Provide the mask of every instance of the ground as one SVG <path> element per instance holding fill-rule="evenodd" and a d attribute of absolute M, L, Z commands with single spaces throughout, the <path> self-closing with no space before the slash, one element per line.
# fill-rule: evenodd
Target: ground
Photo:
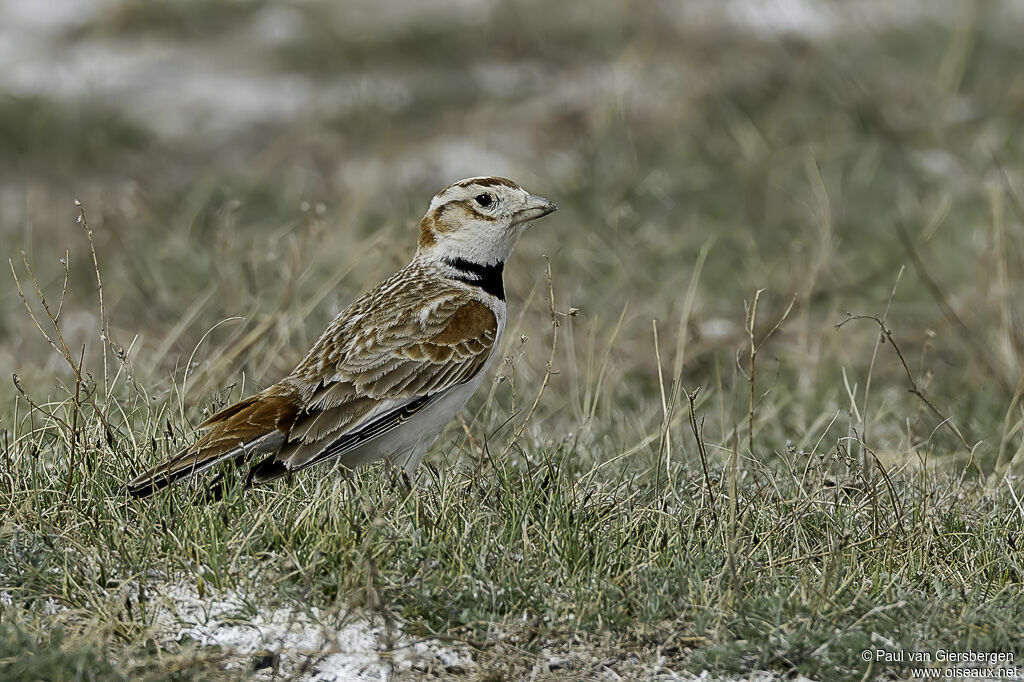
<path fill-rule="evenodd" d="M 474 679 L 910 679 L 909 652 L 966 651 L 1023 656 L 1024 460 L 1022 238 L 1024 11 L 1017 2 L 730 0 L 723 2 L 321 2 L 97 0 L 0 1 L 0 239 L 13 274 L 0 291 L 0 678 L 19 679 L 402 679 L 426 676 Z M 433 448 L 411 490 L 385 466 L 361 472 L 353 483 L 325 470 L 209 505 L 188 485 L 143 503 L 127 500 L 122 482 L 187 443 L 204 415 L 283 376 L 339 309 L 409 259 L 429 196 L 452 180 L 475 174 L 505 174 L 561 207 L 527 234 L 505 272 L 512 314 L 499 368 Z"/>

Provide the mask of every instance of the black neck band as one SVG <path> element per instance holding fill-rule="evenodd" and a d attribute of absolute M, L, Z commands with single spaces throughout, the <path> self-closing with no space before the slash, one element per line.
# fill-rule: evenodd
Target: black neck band
<path fill-rule="evenodd" d="M 459 272 L 451 278 L 477 287 L 503 301 L 505 300 L 502 277 L 503 273 L 504 263 L 500 262 L 492 265 L 483 265 L 461 258 L 446 259 L 443 262 Z"/>

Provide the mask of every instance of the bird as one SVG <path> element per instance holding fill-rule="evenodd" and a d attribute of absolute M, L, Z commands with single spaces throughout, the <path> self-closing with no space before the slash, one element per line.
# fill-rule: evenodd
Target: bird
<path fill-rule="evenodd" d="M 330 461 L 348 470 L 386 458 L 411 479 L 432 442 L 478 388 L 498 354 L 507 319 L 502 271 L 516 244 L 530 223 L 557 210 L 552 200 L 532 194 L 507 178 L 483 175 L 452 182 L 434 196 L 420 222 L 417 249 L 407 265 L 350 304 L 336 316 L 291 373 L 265 389 L 213 414 L 196 428 L 202 435 L 167 461 L 133 478 L 126 486 L 129 496 L 142 499 L 173 484 L 219 466 L 249 467 L 244 482 L 245 489 Z M 225 472 L 214 479 L 223 487 Z"/>

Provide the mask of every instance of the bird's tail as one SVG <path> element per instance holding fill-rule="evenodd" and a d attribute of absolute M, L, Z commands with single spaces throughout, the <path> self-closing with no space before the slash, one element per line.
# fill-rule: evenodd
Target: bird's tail
<path fill-rule="evenodd" d="M 137 476 L 126 484 L 127 494 L 137 498 L 144 498 L 173 483 L 209 469 L 217 464 L 234 459 L 239 465 L 252 456 L 272 452 L 282 445 L 286 434 L 298 415 L 299 403 L 297 392 L 287 384 L 277 384 L 262 392 L 228 407 L 209 418 L 197 428 L 209 430 L 197 442 L 181 451 L 169 460 Z"/>

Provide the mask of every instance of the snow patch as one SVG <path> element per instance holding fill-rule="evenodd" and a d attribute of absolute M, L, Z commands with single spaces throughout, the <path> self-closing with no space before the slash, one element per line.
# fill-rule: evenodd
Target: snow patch
<path fill-rule="evenodd" d="M 400 624 L 375 625 L 365 618 L 328 613 L 315 607 L 286 606 L 277 608 L 257 607 L 258 599 L 231 590 L 215 593 L 208 590 L 201 598 L 194 583 L 181 582 L 159 589 L 164 605 L 156 620 L 156 627 L 164 636 L 178 641 L 191 640 L 204 647 L 215 646 L 242 657 L 265 657 L 269 667 L 257 672 L 257 676 L 271 673 L 291 679 L 325 682 L 337 680 L 386 680 L 396 672 L 411 670 L 468 670 L 474 665 L 469 654 L 432 640 L 418 641 L 404 634 Z M 270 670 L 271 660 L 277 671 Z M 239 662 L 238 667 L 250 664 Z"/>
<path fill-rule="evenodd" d="M 703 670 L 700 675 L 692 678 L 696 682 L 776 682 L 785 678 L 777 674 L 769 671 L 760 671 L 756 670 L 742 676 L 722 678 L 723 677 L 714 677 L 709 671 Z M 814 682 L 816 681 L 801 675 L 794 682 Z"/>

